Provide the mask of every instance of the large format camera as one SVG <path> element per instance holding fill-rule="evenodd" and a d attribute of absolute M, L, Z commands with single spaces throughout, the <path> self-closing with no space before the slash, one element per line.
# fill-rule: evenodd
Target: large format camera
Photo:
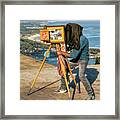
<path fill-rule="evenodd" d="M 82 28 L 79 24 L 73 23 L 68 23 L 67 25 L 63 26 L 47 26 L 45 29 L 41 30 L 40 31 L 40 39 L 45 42 L 52 43 L 65 43 L 66 49 L 68 51 L 72 50 L 73 49 L 79 50 L 80 48 L 80 36 L 82 35 L 82 31 L 83 27 Z"/>

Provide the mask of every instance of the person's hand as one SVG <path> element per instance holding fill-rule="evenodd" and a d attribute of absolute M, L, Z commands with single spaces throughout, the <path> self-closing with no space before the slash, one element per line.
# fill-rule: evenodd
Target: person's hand
<path fill-rule="evenodd" d="M 66 52 L 62 52 L 63 55 L 67 57 L 70 57 L 70 54 Z"/>
<path fill-rule="evenodd" d="M 65 57 L 69 57 L 71 55 L 69 53 L 62 51 L 57 51 L 57 54 L 60 55 L 64 55 Z"/>
<path fill-rule="evenodd" d="M 58 55 L 62 55 L 62 52 L 61 51 L 57 51 L 57 53 Z"/>

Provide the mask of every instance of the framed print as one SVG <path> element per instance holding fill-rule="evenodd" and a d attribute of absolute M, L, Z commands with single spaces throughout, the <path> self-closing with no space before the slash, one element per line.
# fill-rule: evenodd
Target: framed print
<path fill-rule="evenodd" d="M 73 46 L 74 48 L 78 47 L 78 43 L 76 43 L 79 39 L 75 41 L 72 44 L 73 38 L 74 40 L 74 35 L 83 37 L 83 35 L 80 35 L 80 29 L 77 28 L 82 28 L 83 30 L 83 34 L 86 35 L 89 40 L 89 51 L 90 55 L 88 65 L 86 69 L 86 76 L 89 81 L 94 88 L 95 91 L 97 91 L 96 96 L 96 100 L 100 100 L 100 46 L 100 21 L 98 20 L 87 20 L 89 21 L 81 20 L 56 20 L 52 21 L 50 20 L 46 21 L 36 20 L 38 21 L 30 20 L 23 20 L 21 21 L 20 22 L 20 31 L 21 35 L 20 40 L 20 88 L 20 96 L 21 100 L 27 100 L 25 99 L 34 100 L 34 99 L 41 100 L 45 99 L 47 100 L 51 100 L 49 99 L 56 100 L 54 99 L 61 100 L 69 100 L 68 95 L 58 94 L 56 93 L 60 93 L 55 91 L 61 86 L 61 84 L 60 75 L 63 73 L 61 69 L 63 68 L 59 61 L 61 57 L 57 55 L 59 47 L 55 45 L 59 45 L 61 50 L 62 51 L 71 53 L 71 57 L 68 57 L 68 59 L 72 59 L 72 55 L 74 57 L 75 53 L 73 52 L 78 52 L 77 50 L 73 50 Z M 74 80 L 71 75 L 75 76 L 76 81 L 78 81 L 77 84 L 78 89 L 71 89 L 71 98 L 75 100 L 85 100 L 87 96 L 87 93 L 85 94 L 86 91 L 84 90 L 84 86 L 80 85 L 79 82 L 79 76 L 78 74 L 79 70 L 78 65 L 74 66 L 67 60 L 68 64 L 72 67 L 74 67 L 67 71 L 69 75 L 67 75 L 69 78 L 70 83 L 67 84 L 71 86 L 74 82 Z M 26 80 L 25 75 L 24 73 L 29 74 L 30 72 L 30 67 L 29 65 L 37 64 L 37 62 L 29 61 L 29 64 L 26 63 L 29 58 L 30 60 L 30 57 L 36 59 L 40 64 L 40 69 L 39 67 L 37 72 L 36 67 L 32 67 L 32 71 L 36 71 L 36 73 L 32 74 L 33 80 L 30 81 L 32 92 L 28 93 L 30 96 L 26 96 L 26 93 L 25 88 L 27 87 L 29 88 L 28 82 L 25 83 L 24 80 Z M 33 29 L 26 27 L 26 28 L 23 26 L 28 26 L 32 24 L 35 25 L 39 24 L 40 26 L 44 23 L 42 22 L 49 24 L 44 26 L 44 30 L 42 27 L 40 30 L 40 38 L 38 32 L 39 31 L 34 30 L 34 34 L 29 35 L 26 31 L 32 32 L 33 34 Z M 43 93 L 48 89 L 49 92 L 49 88 L 45 87 L 45 89 L 41 89 L 48 84 L 52 85 L 50 86 L 52 90 L 49 94 L 52 94 L 50 98 L 48 94 Z M 45 90 L 41 95 L 36 91 L 40 90 Z M 81 95 L 81 99 L 79 92 L 81 91 L 79 90 L 84 91 Z M 39 96 L 33 97 L 31 97 L 35 94 Z M 72 31 L 72 27 L 75 29 L 73 33 Z M 27 69 L 26 64 L 28 65 L 29 70 Z M 69 69 L 67 65 L 64 65 L 65 67 Z M 51 47 L 52 44 L 52 47 L 49 51 L 49 46 Z M 47 81 L 44 83 L 43 78 Z M 23 32 L 23 28 L 27 30 Z M 34 87 L 38 87 L 38 89 L 34 89 Z M 62 59 L 62 62 L 65 62 L 64 59 Z M 52 84 L 52 83 L 57 82 L 56 84 Z M 90 75 L 94 73 L 94 76 Z M 26 62 L 23 63 L 24 59 Z M 36 40 L 36 38 L 37 34 L 38 36 Z M 25 38 L 28 36 L 28 39 Z M 52 26 L 48 25 L 52 24 Z M 90 29 L 94 29 L 94 31 L 92 30 Z M 80 27 L 83 26 L 84 28 Z M 56 24 L 57 26 L 54 25 Z M 95 42 L 92 41 L 94 40 Z M 38 77 L 35 76 L 37 75 Z M 48 82 L 47 79 L 49 80 Z"/>
<path fill-rule="evenodd" d="M 1 53 L 1 101 L 1 112 L 0 114 L 2 119 L 119 119 L 119 53 L 119 10 L 120 4 L 117 0 L 99 1 L 83 1 L 79 0 L 79 1 L 11 1 L 5 1 L 1 2 Z"/>

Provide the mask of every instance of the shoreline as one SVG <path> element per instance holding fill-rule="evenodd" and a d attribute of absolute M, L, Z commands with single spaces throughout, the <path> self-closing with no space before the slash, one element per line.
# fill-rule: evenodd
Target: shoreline
<path fill-rule="evenodd" d="M 48 49 L 48 45 L 40 42 L 30 40 L 26 39 L 20 39 L 20 53 L 27 54 L 31 54 L 31 55 L 36 53 L 36 52 L 40 54 L 45 54 L 42 52 L 44 52 Z M 96 57 L 100 57 L 100 49 L 98 48 L 89 48 L 89 55 L 93 57 L 93 55 L 96 59 Z M 56 49 L 53 48 L 55 47 L 51 47 L 55 50 L 51 50 L 56 56 Z"/>

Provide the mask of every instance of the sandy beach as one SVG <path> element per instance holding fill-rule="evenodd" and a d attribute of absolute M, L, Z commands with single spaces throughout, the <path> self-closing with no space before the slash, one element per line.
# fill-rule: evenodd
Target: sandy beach
<path fill-rule="evenodd" d="M 30 88 L 31 83 L 35 76 L 38 70 L 40 65 L 41 65 L 41 61 L 38 61 L 34 59 L 31 57 L 26 56 L 21 54 L 20 57 L 20 99 L 23 100 L 67 100 L 71 99 L 69 98 L 67 93 L 62 94 L 60 93 L 55 92 L 55 90 L 59 88 L 60 82 L 60 77 L 57 70 L 56 66 L 46 63 L 45 63 L 43 68 L 42 69 L 36 82 L 34 87 L 31 92 L 35 91 L 37 91 L 30 95 L 27 95 L 28 92 Z M 100 98 L 100 65 L 88 65 L 87 69 L 86 74 L 92 85 L 94 89 L 96 97 L 96 100 L 99 100 Z M 77 87 L 76 92 L 74 96 L 74 100 L 84 100 L 87 96 L 87 94 L 81 82 L 80 87 L 81 93 L 78 92 L 78 88 Z M 73 89 L 71 89 L 71 98 L 73 94 Z"/>

